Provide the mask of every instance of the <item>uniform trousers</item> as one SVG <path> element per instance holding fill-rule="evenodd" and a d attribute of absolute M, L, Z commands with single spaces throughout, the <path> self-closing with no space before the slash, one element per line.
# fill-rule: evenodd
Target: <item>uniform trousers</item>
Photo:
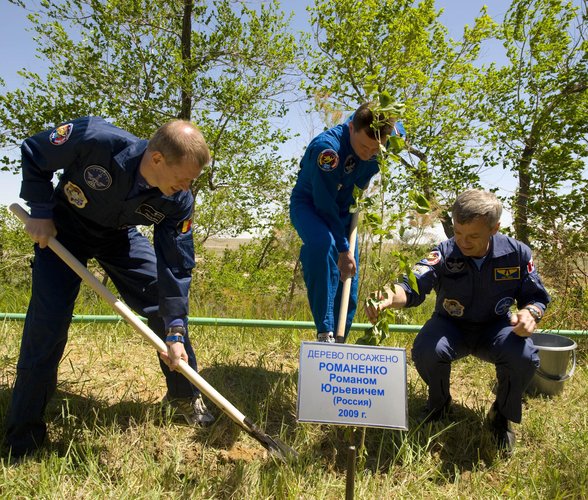
<path fill-rule="evenodd" d="M 295 207 L 291 207 L 290 213 L 292 222 L 303 242 L 300 253 L 304 279 L 306 285 L 308 299 L 315 324 L 318 333 L 327 332 L 336 333 L 342 292 L 342 284 L 337 264 L 339 255 L 331 230 L 323 218 L 318 215 L 312 206 L 302 203 L 297 203 Z M 357 271 L 352 280 L 345 327 L 345 338 L 348 334 L 357 308 L 358 281 L 359 269 L 358 246 L 356 241 L 355 251 Z"/>
<path fill-rule="evenodd" d="M 35 256 L 32 268 L 32 293 L 26 317 L 17 367 L 17 374 L 6 424 L 5 446 L 11 448 L 14 455 L 21 455 L 37 448 L 43 443 L 46 433 L 44 415 L 47 404 L 56 389 L 58 365 L 64 352 L 75 301 L 80 288 L 80 279 L 50 248 L 41 249 L 35 244 Z M 96 235 L 79 227 L 75 228 L 61 226 L 56 237 L 84 266 L 92 256 L 98 261 L 110 278 L 126 304 L 137 313 L 147 318 L 149 327 L 161 338 L 165 339 L 164 322 L 160 316 L 155 253 L 148 239 L 133 227 Z M 159 359 L 166 381 L 168 392 L 171 397 L 194 397 L 200 392 L 180 372 L 172 371 Z M 188 336 L 185 337 L 185 347 L 188 357 L 188 365 L 197 370 L 196 357 Z"/>
<path fill-rule="evenodd" d="M 497 381 L 496 403 L 498 411 L 509 420 L 518 423 L 522 420 L 522 397 L 539 364 L 538 352 L 531 339 L 516 335 L 507 318 L 485 323 L 473 323 L 456 320 L 435 313 L 426 323 L 415 338 L 412 349 L 412 358 L 418 372 L 429 388 L 428 405 L 430 409 L 442 408 L 450 396 L 450 381 L 451 363 L 470 354 L 495 365 Z"/>

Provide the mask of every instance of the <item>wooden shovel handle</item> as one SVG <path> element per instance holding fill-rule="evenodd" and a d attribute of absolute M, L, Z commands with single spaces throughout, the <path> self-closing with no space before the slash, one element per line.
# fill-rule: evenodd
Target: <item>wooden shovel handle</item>
<path fill-rule="evenodd" d="M 343 282 L 341 299 L 338 318 L 338 322 L 336 336 L 336 343 L 344 343 L 346 320 L 349 303 L 349 299 L 352 280 L 354 278 L 350 277 Z M 357 230 L 359 214 L 359 210 L 352 214 L 350 229 L 349 240 L 349 244 L 351 255 L 355 258 L 355 250 L 357 235 Z"/>

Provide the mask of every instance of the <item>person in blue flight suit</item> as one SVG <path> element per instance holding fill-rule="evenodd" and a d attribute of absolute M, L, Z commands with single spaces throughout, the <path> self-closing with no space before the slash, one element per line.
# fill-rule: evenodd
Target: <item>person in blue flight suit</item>
<path fill-rule="evenodd" d="M 374 118 L 368 102 L 358 108 L 349 120 L 320 134 L 310 142 L 301 161 L 297 180 L 290 197 L 290 218 L 303 243 L 300 254 L 309 303 L 316 327 L 318 341 L 335 343 L 333 334 L 336 330 L 338 318 L 334 315 L 340 306 L 342 288 L 341 283 L 352 276 L 350 296 L 345 331 L 345 338 L 348 333 L 357 307 L 358 261 L 352 254 L 348 239 L 351 217 L 349 210 L 354 201 L 353 195 L 354 185 L 365 190 L 373 176 L 379 172 L 377 156 L 391 134 L 404 137 L 405 133 L 402 123 L 384 119 L 377 133 L 372 126 Z M 354 253 L 357 255 L 357 243 Z"/>
<path fill-rule="evenodd" d="M 197 389 L 176 370 L 181 358 L 196 370 L 196 358 L 187 332 L 188 296 L 195 259 L 191 223 L 194 199 L 189 188 L 210 160 L 210 152 L 201 132 L 189 122 L 176 119 L 160 127 L 149 141 L 140 139 L 98 117 L 83 117 L 27 138 L 22 145 L 22 185 L 20 195 L 30 207 L 30 218 L 24 227 L 36 244 L 34 250 L 32 293 L 25 322 L 15 382 L 7 418 L 4 445 L 14 457 L 22 456 L 40 447 L 46 436 L 45 407 L 56 388 L 58 365 L 64 351 L 75 301 L 80 287 L 80 278 L 47 247 L 49 237 L 55 237 L 85 265 L 90 258 L 95 258 L 106 272 L 126 303 L 138 313 L 146 317 L 149 325 L 167 344 L 168 352 L 160 354 L 160 363 L 167 385 L 166 403 L 190 423 L 205 425 L 213 421 Z M 154 225 L 153 244 L 137 230 L 136 225 Z M 52 178 L 56 170 L 62 170 L 58 185 L 54 188 Z"/>
<path fill-rule="evenodd" d="M 450 393 L 451 362 L 471 354 L 496 365 L 497 386 L 496 399 L 491 408 L 487 419 L 499 448 L 509 454 L 515 445 L 515 435 L 510 422 L 522 422 L 522 397 L 539 364 L 537 351 L 530 337 L 544 313 L 550 298 L 538 275 L 528 246 L 499 232 L 502 205 L 493 193 L 472 189 L 464 192 L 457 197 L 452 210 L 455 237 L 441 243 L 413 269 L 419 290 L 411 290 L 407 280 L 372 294 L 373 300 L 366 300 L 366 312 L 370 321 L 376 322 L 379 312 L 389 307 L 395 308 L 412 307 L 421 304 L 432 289 L 436 291 L 435 311 L 414 340 L 412 356 L 416 369 L 429 388 L 428 402 L 419 418 L 422 423 L 439 420 L 447 414 L 452 399 Z M 516 303 L 517 310 L 511 313 L 511 307 Z"/>

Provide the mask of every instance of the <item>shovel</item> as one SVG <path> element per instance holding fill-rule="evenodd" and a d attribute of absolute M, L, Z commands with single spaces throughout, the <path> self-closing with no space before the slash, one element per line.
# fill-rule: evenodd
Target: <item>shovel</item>
<path fill-rule="evenodd" d="M 277 438 L 272 438 L 253 423 L 249 418 L 244 415 L 205 380 L 182 359 L 177 369 L 222 411 L 251 436 L 264 446 L 272 455 L 285 462 L 289 458 L 296 458 L 299 454 L 290 447 Z M 116 297 L 65 248 L 62 244 L 52 237 L 48 243 L 49 248 L 55 253 L 87 284 L 97 293 L 159 352 L 167 353 L 167 346 L 155 333 L 134 314 L 130 308 Z M 19 205 L 15 203 L 8 208 L 25 224 L 30 215 Z"/>
<path fill-rule="evenodd" d="M 347 313 L 349 304 L 349 300 L 352 278 L 353 277 L 348 277 L 343 283 L 338 319 L 337 330 L 335 339 L 337 343 L 344 343 L 345 337 L 345 330 Z M 359 211 L 353 213 L 350 226 L 349 242 L 349 246 L 351 254 L 354 258 L 356 242 Z"/>

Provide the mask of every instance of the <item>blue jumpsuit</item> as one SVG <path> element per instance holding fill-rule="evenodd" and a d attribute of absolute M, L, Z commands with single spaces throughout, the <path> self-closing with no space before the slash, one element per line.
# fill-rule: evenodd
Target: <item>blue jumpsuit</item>
<path fill-rule="evenodd" d="M 522 412 L 522 395 L 539 364 L 538 354 L 531 339 L 521 337 L 512 332 L 510 307 L 515 304 L 520 309 L 532 303 L 544 311 L 550 299 L 536 271 L 529 247 L 510 237 L 497 233 L 492 239 L 489 253 L 481 263 L 463 255 L 453 239 L 446 240 L 416 265 L 414 271 L 418 285 L 418 293 L 410 289 L 406 281 L 401 285 L 407 293 L 407 307 L 419 305 L 433 288 L 436 292 L 436 304 L 434 313 L 415 338 L 412 350 L 412 357 L 418 372 L 429 387 L 429 408 L 441 408 L 450 395 L 450 378 L 451 362 L 471 354 L 481 359 L 495 364 L 498 384 L 496 398 L 497 410 L 510 421 L 520 423 Z"/>
<path fill-rule="evenodd" d="M 339 253 L 349 251 L 348 237 L 351 220 L 349 208 L 353 203 L 353 191 L 355 186 L 365 189 L 374 175 L 380 171 L 375 157 L 367 161 L 360 160 L 353 150 L 350 141 L 349 120 L 320 134 L 311 141 L 301 161 L 297 181 L 290 197 L 290 218 L 303 243 L 300 254 L 308 297 L 317 332 L 336 332 L 338 317 L 334 316 L 340 305 L 342 289 L 337 265 Z M 359 257 L 356 244 L 355 253 L 358 270 L 352 280 L 345 332 L 347 337 L 357 306 L 357 291 L 359 268 Z M 397 123 L 394 135 L 405 135 L 402 125 Z"/>
<path fill-rule="evenodd" d="M 111 279 L 125 302 L 137 313 L 146 317 L 149 325 L 159 337 L 165 338 L 165 327 L 172 323 L 187 326 L 188 295 L 195 259 L 190 221 L 193 208 L 193 195 L 188 191 L 168 196 L 149 186 L 138 172 L 147 143 L 97 117 L 84 117 L 26 139 L 22 145 L 22 181 L 21 196 L 31 206 L 31 216 L 37 218 L 53 218 L 57 231 L 57 238 L 84 266 L 91 257 L 97 260 Z M 75 301 L 80 287 L 80 278 L 48 248 L 42 249 L 35 245 L 31 299 L 26 317 L 12 398 L 7 420 L 5 443 L 16 456 L 31 451 L 40 446 L 46 435 L 44 413 L 48 401 L 56 389 L 58 365 L 64 351 Z M 173 372 L 160 360 L 170 397 L 194 397 L 200 392 L 178 372 Z M 136 225 L 154 225 L 153 245 L 137 230 Z M 196 357 L 187 336 L 185 346 L 191 368 L 196 369 Z M 63 170 L 56 189 L 52 183 L 53 173 L 59 169 Z"/>

